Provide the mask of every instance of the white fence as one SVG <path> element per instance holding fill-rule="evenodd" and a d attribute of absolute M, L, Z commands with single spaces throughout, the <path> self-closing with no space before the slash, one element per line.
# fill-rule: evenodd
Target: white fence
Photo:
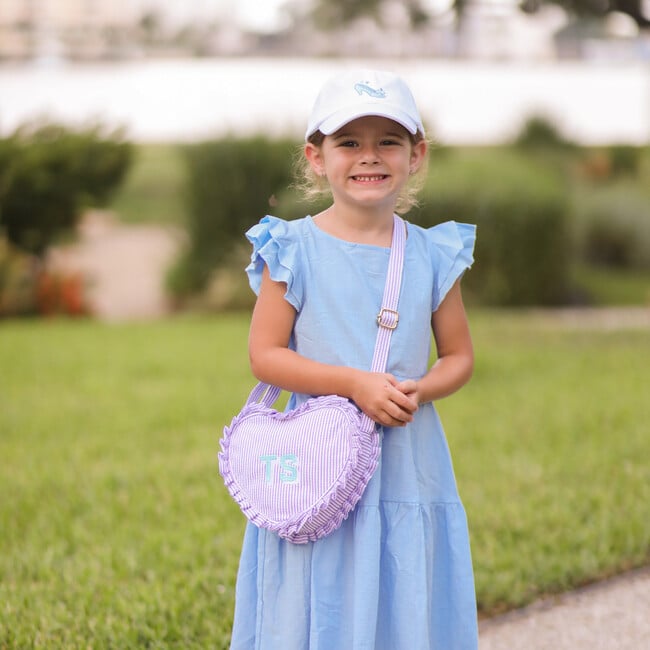
<path fill-rule="evenodd" d="M 246 58 L 242 59 L 162 60 L 109 64 L 40 66 L 16 65 L 0 67 L 0 133 L 5 135 L 27 119 L 43 116 L 77 124 L 99 119 L 113 125 L 125 126 L 132 138 L 142 141 L 188 141 L 231 132 L 238 134 L 262 131 L 300 136 L 313 100 L 323 81 L 338 70 L 353 66 L 387 67 L 404 76 L 410 83 L 432 136 L 444 144 L 474 143 L 487 144 L 511 138 L 527 115 L 542 113 L 553 119 L 569 138 L 588 144 L 613 142 L 650 143 L 650 67 L 646 64 L 568 63 L 546 64 L 517 63 L 487 64 L 421 60 L 373 61 Z"/>

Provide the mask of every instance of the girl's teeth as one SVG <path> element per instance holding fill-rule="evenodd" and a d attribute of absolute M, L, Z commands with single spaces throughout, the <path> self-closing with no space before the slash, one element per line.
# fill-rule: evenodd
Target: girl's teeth
<path fill-rule="evenodd" d="M 364 182 L 365 181 L 378 181 L 383 179 L 385 177 L 381 176 L 373 176 L 371 177 L 355 177 L 355 180 Z"/>

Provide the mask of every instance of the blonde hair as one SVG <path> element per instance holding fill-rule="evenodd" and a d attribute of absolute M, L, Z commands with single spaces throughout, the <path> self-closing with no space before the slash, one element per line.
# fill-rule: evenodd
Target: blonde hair
<path fill-rule="evenodd" d="M 295 180 L 292 186 L 301 193 L 306 200 L 313 201 L 331 195 L 330 186 L 325 177 L 315 174 L 304 154 L 304 147 L 302 144 L 297 151 L 294 160 L 294 172 Z M 395 209 L 397 213 L 404 214 L 418 205 L 417 195 L 424 185 L 427 177 L 428 163 L 428 147 L 427 152 L 418 169 L 408 180 L 398 198 Z M 318 131 L 308 138 L 308 142 L 319 148 L 322 146 L 325 136 L 322 132 Z M 409 134 L 409 138 L 412 146 L 426 139 L 419 131 L 415 135 Z"/>

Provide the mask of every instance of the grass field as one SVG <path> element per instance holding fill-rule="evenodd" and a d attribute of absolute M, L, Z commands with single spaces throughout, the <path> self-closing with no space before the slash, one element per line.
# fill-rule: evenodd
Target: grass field
<path fill-rule="evenodd" d="M 252 383 L 246 355 L 247 316 L 229 315 L 216 318 L 184 318 L 148 324 L 108 325 L 84 321 L 0 322 L 0 648 L 227 648 L 232 613 L 235 575 L 244 520 L 221 484 L 216 457 L 221 428 L 241 406 Z M 478 364 L 472 382 L 458 394 L 439 403 L 455 462 L 459 487 L 469 515 L 480 611 L 484 615 L 527 603 L 539 595 L 561 591 L 650 561 L 650 401 L 647 396 L 650 331 L 563 330 L 525 314 L 476 312 L 472 317 Z"/>

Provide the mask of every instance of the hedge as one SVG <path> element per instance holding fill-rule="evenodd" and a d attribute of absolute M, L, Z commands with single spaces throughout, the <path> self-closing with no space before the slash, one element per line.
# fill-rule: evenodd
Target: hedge
<path fill-rule="evenodd" d="M 645 272 L 650 271 L 650 197 L 647 193 L 627 183 L 610 185 L 591 186 L 574 197 L 574 227 L 577 252 L 585 263 L 593 266 L 635 270 Z"/>
<path fill-rule="evenodd" d="M 532 162 L 530 158 L 513 152 L 495 152 L 491 155 L 449 155 L 439 166 L 433 161 L 430 179 L 424 190 L 420 207 L 411 213 L 413 221 L 427 227 L 449 219 L 475 223 L 478 229 L 475 271 L 468 274 L 465 284 L 475 299 L 484 304 L 503 306 L 554 305 L 566 302 L 570 291 L 570 266 L 569 193 L 561 179 L 546 167 Z"/>
<path fill-rule="evenodd" d="M 226 264 L 236 244 L 243 241 L 243 233 L 263 216 L 273 209 L 277 196 L 291 181 L 291 163 L 295 142 L 288 140 L 272 140 L 259 136 L 246 139 L 227 138 L 183 147 L 188 170 L 188 182 L 186 194 L 188 221 L 189 249 L 174 271 L 171 279 L 172 289 L 178 294 L 190 293 L 205 288 L 214 270 Z"/>
<path fill-rule="evenodd" d="M 574 261 L 592 263 L 613 262 L 629 268 L 648 269 L 650 242 L 647 196 L 637 186 L 642 183 L 630 177 L 595 182 L 574 171 L 576 162 L 589 152 L 573 149 L 532 152 L 520 143 L 518 147 L 469 150 L 432 151 L 429 178 L 421 194 L 421 205 L 405 217 L 426 227 L 451 219 L 475 223 L 478 227 L 475 268 L 464 281 L 466 292 L 474 302 L 497 306 L 551 306 L 571 303 L 579 292 L 571 284 Z M 293 159 L 298 143 L 259 137 L 240 140 L 232 138 L 186 147 L 185 156 L 189 170 L 188 199 L 189 248 L 174 277 L 176 293 L 203 292 L 219 269 L 237 266 L 239 274 L 249 250 L 242 233 L 267 213 L 290 219 L 320 211 L 325 203 L 308 204 L 291 189 Z"/>
<path fill-rule="evenodd" d="M 103 204 L 108 200 L 124 178 L 132 159 L 132 146 L 123 139 L 120 131 L 106 133 L 101 126 L 76 131 L 57 124 L 34 124 L 24 126 L 8 137 L 0 140 L 0 228 L 11 243 L 30 253 L 41 256 L 58 236 L 73 229 L 86 206 Z"/>

